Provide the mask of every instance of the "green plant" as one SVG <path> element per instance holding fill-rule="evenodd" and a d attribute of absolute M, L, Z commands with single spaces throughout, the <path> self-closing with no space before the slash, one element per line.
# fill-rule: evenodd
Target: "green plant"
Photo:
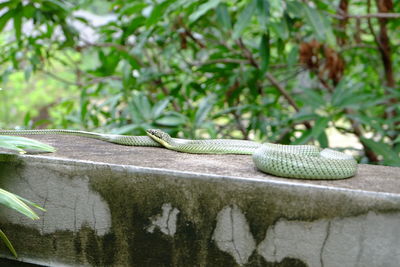
<path fill-rule="evenodd" d="M 24 150 L 34 150 L 42 152 L 55 152 L 55 149 L 53 147 L 43 143 L 35 140 L 22 137 L 12 136 L 0 136 L 0 147 L 8 149 L 15 150 L 21 153 L 25 153 L 26 151 Z"/>
<path fill-rule="evenodd" d="M 51 126 L 60 127 L 94 129 L 132 134 L 144 134 L 144 127 L 161 127 L 173 134 L 189 137 L 219 137 L 251 139 L 288 144 L 316 143 L 323 147 L 333 146 L 328 132 L 334 129 L 342 135 L 353 137 L 355 141 L 347 147 L 341 147 L 355 153 L 359 162 L 400 166 L 400 105 L 399 84 L 394 70 L 400 68 L 399 54 L 393 52 L 400 41 L 396 31 L 400 25 L 400 5 L 394 5 L 392 0 L 357 2 L 342 0 L 334 2 L 323 0 L 308 1 L 292 0 L 281 1 L 275 0 L 161 0 L 157 1 L 139 0 L 102 2 L 102 11 L 108 9 L 115 19 L 97 27 L 91 26 L 91 22 L 75 15 L 74 10 L 91 7 L 96 1 L 37 1 L 6 1 L 0 8 L 22 10 L 17 17 L 2 15 L 0 21 L 14 20 L 11 42 L 0 46 L 0 55 L 4 75 L 17 70 L 45 74 L 64 84 L 66 89 L 79 88 L 79 101 L 59 99 L 58 104 L 51 108 L 58 120 Z M 77 21 L 92 28 L 98 36 L 97 40 L 86 41 L 78 35 L 70 21 Z M 38 35 L 27 34 L 20 30 L 20 21 L 32 20 Z M 70 71 L 70 76 L 62 75 L 53 67 L 55 63 Z M 164 108 L 157 117 L 149 111 L 158 105 Z M 62 29 L 59 37 L 55 32 L 57 27 Z"/>
<path fill-rule="evenodd" d="M 40 210 L 45 211 L 45 210 L 36 204 L 15 194 L 9 192 L 5 190 L 0 188 L 0 204 L 15 210 L 20 213 L 34 220 L 39 219 L 38 215 L 29 207 L 29 205 L 34 207 Z M 21 153 L 25 153 L 25 149 L 31 150 L 35 150 L 45 152 L 55 152 L 54 148 L 48 145 L 41 143 L 37 141 L 21 137 L 0 136 L 0 147 L 15 150 Z M 12 244 L 2 230 L 0 230 L 0 237 L 16 258 L 17 254 Z"/>

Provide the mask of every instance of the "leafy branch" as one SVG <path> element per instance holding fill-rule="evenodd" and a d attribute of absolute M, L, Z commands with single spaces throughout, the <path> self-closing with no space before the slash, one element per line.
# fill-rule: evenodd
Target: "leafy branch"
<path fill-rule="evenodd" d="M 29 207 L 29 205 L 34 207 L 42 211 L 46 211 L 38 205 L 32 202 L 17 195 L 0 188 L 0 204 L 12 209 L 24 215 L 33 220 L 39 219 L 38 215 Z M 34 140 L 21 137 L 9 136 L 0 136 L 0 148 L 15 150 L 21 153 L 25 153 L 25 150 L 34 150 L 42 152 L 53 152 L 56 150 L 50 146 Z M 3 231 L 0 230 L 0 237 L 15 257 L 17 257 L 17 253 L 12 244 Z"/>

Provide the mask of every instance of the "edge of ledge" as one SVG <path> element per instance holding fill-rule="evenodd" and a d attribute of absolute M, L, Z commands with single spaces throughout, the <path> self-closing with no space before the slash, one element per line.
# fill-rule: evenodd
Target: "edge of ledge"
<path fill-rule="evenodd" d="M 99 162 L 87 160 L 75 159 L 69 159 L 51 156 L 22 154 L 20 155 L 12 153 L 4 153 L 0 155 L 0 162 L 7 162 L 24 161 L 28 159 L 32 160 L 37 163 L 40 162 L 55 164 L 54 163 L 72 166 L 84 166 L 89 164 L 101 167 L 110 167 L 116 170 L 128 171 L 132 173 L 141 173 L 161 175 L 162 174 L 178 178 L 189 178 L 215 180 L 228 180 L 238 182 L 247 182 L 267 184 L 277 186 L 283 186 L 303 188 L 305 189 L 310 188 L 347 193 L 353 193 L 366 195 L 370 197 L 384 197 L 398 200 L 400 204 L 400 194 L 394 193 L 374 191 L 359 189 L 346 188 L 326 185 L 320 185 L 308 183 L 304 183 L 299 179 L 293 179 L 277 177 L 265 174 L 267 175 L 264 179 L 251 177 L 242 177 L 204 173 L 185 171 L 178 171 L 161 168 L 143 167 L 139 166 L 118 164 Z M 286 179 L 289 181 L 284 181 L 280 179 Z"/>

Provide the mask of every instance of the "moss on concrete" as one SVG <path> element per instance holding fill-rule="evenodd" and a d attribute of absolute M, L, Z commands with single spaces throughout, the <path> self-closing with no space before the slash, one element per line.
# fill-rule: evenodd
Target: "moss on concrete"
<path fill-rule="evenodd" d="M 248 237 L 257 247 L 266 240 L 268 230 L 278 225 L 303 225 L 313 227 L 329 225 L 334 222 L 375 214 L 398 214 L 400 210 L 400 190 L 396 188 L 399 169 L 362 165 L 358 177 L 344 181 L 309 181 L 289 180 L 265 175 L 255 170 L 249 157 L 226 155 L 192 155 L 152 148 L 137 148 L 112 145 L 93 140 L 71 137 L 51 137 L 46 141 L 61 148 L 56 154 L 48 156 L 25 156 L 0 159 L 0 187 L 16 190 L 27 198 L 51 207 L 44 220 L 35 225 L 7 222 L 8 217 L 0 217 L 4 222 L 1 226 L 9 236 L 22 256 L 37 263 L 66 264 L 73 266 L 263 266 L 307 266 L 307 262 L 300 257 L 286 256 L 279 260 L 267 261 L 268 252 L 261 253 L 255 248 L 247 254 L 239 246 L 245 246 L 248 239 L 235 240 L 234 231 L 249 231 Z M 88 222 L 81 225 L 62 225 L 65 229 L 51 232 L 42 226 L 49 222 L 52 215 L 51 205 L 64 208 L 60 203 L 51 203 L 55 199 L 48 197 L 51 190 L 57 190 L 64 201 L 80 202 L 86 197 L 92 208 L 93 216 L 84 217 Z M 228 221 L 226 232 L 216 236 L 216 225 Z M 223 247 L 225 241 L 239 248 Z M 97 221 L 104 216 L 110 216 L 109 225 L 107 220 Z M 216 240 L 224 233 L 228 240 Z M 229 230 L 234 237 L 229 241 Z M 33 188 L 26 191 L 22 185 Z M 103 215 L 95 216 L 100 209 Z M 78 208 L 74 205 L 66 207 L 72 209 Z M 73 195 L 78 189 L 82 194 Z M 379 184 L 372 179 L 381 179 Z M 37 182 L 43 189 L 34 186 Z M 56 187 L 61 183 L 61 189 Z"/>

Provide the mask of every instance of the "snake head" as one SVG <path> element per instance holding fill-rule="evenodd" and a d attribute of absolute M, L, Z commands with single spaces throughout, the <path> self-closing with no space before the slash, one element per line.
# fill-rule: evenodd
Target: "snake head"
<path fill-rule="evenodd" d="M 162 145 L 167 148 L 169 148 L 173 145 L 171 145 L 172 140 L 171 136 L 167 133 L 159 129 L 150 129 L 146 130 L 148 136 L 152 138 L 154 140 Z"/>

